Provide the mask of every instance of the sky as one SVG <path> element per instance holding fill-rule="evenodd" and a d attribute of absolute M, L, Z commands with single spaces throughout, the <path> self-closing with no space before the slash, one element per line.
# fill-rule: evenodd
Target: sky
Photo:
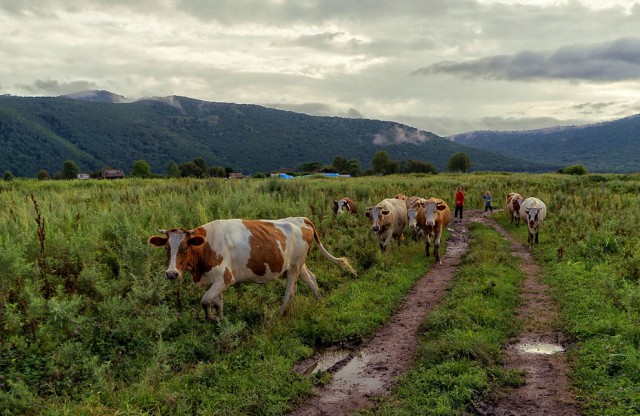
<path fill-rule="evenodd" d="M 88 90 L 106 90 L 132 99 L 177 95 L 209 101 L 260 105 L 309 114 L 394 121 L 443 136 L 478 130 L 517 130 L 584 124 L 613 120 L 640 113 L 640 2 L 615 0 L 165 0 L 0 0 L 0 94 L 27 96 L 55 96 Z"/>

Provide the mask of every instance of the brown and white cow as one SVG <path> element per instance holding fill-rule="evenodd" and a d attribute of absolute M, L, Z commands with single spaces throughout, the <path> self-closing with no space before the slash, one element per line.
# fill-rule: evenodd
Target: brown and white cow
<path fill-rule="evenodd" d="M 509 214 L 511 225 L 513 225 L 515 219 L 516 226 L 519 226 L 520 218 L 520 206 L 524 199 L 520 194 L 513 192 L 509 193 L 506 199 L 506 205 L 508 214 Z"/>
<path fill-rule="evenodd" d="M 436 262 L 441 263 L 439 251 L 441 237 L 443 230 L 450 222 L 450 210 L 446 202 L 438 198 L 431 198 L 427 200 L 421 199 L 414 202 L 408 212 L 410 228 L 421 228 L 426 236 L 425 251 L 426 256 L 429 256 L 431 242 L 433 239 L 433 244 L 434 248 L 433 252 Z"/>
<path fill-rule="evenodd" d="M 527 222 L 528 228 L 528 244 L 531 249 L 534 243 L 538 244 L 538 236 L 540 227 L 545 218 L 546 218 L 547 210 L 545 203 L 539 199 L 534 197 L 529 197 L 523 201 L 520 207 L 520 216 Z"/>
<path fill-rule="evenodd" d="M 161 236 L 151 236 L 148 241 L 152 246 L 166 248 L 168 266 L 165 273 L 168 279 L 182 278 L 184 270 L 191 272 L 194 284 L 206 290 L 201 302 L 208 320 L 215 320 L 215 316 L 211 314 L 211 303 L 213 303 L 219 319 L 223 320 L 223 294 L 226 289 L 236 283 L 252 282 L 257 283 L 266 283 L 282 276 L 286 276 L 286 290 L 280 310 L 282 314 L 295 293 L 298 276 L 309 287 L 316 298 L 320 297 L 316 277 L 308 268 L 305 262 L 314 239 L 325 258 L 355 273 L 346 258 L 337 258 L 328 253 L 321 243 L 318 233 L 313 223 L 305 217 L 292 217 L 278 220 L 250 220 L 234 219 L 213 221 L 191 230 L 180 229 L 160 230 Z"/>
<path fill-rule="evenodd" d="M 375 206 L 366 208 L 365 214 L 372 222 L 372 229 L 376 234 L 380 248 L 384 253 L 389 242 L 394 238 L 400 243 L 403 238 L 403 232 L 408 220 L 406 207 L 404 201 L 393 198 L 386 198 Z"/>
<path fill-rule="evenodd" d="M 407 211 L 409 210 L 411 206 L 414 202 L 423 198 L 416 196 L 408 196 L 405 194 L 397 194 L 393 197 L 396 199 L 404 200 Z M 421 239 L 424 234 L 422 229 L 418 227 L 414 227 L 416 228 L 411 228 L 411 235 L 413 240 L 417 242 Z"/>
<path fill-rule="evenodd" d="M 357 206 L 355 202 L 349 198 L 345 197 L 339 200 L 334 200 L 333 211 L 335 215 L 341 214 L 347 211 L 352 214 L 357 214 Z"/>

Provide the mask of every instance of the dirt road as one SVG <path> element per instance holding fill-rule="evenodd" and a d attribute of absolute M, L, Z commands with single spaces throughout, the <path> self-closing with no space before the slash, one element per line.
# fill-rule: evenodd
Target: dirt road
<path fill-rule="evenodd" d="M 546 293 L 547 288 L 537 280 L 538 271 L 537 267 L 524 247 L 511 238 L 507 231 L 489 219 L 484 218 L 481 210 L 468 210 L 462 223 L 449 224 L 450 234 L 441 265 L 435 264 L 406 297 L 402 305 L 379 332 L 362 347 L 351 359 L 343 360 L 332 381 L 292 414 L 296 416 L 331 415 L 346 415 L 372 404 L 375 398 L 389 394 L 397 377 L 405 372 L 411 365 L 418 343 L 418 327 L 432 309 L 439 303 L 457 270 L 462 256 L 468 249 L 469 221 L 480 221 L 495 228 L 511 241 L 513 254 L 519 257 L 526 276 L 522 296 L 523 304 L 517 314 L 523 321 L 524 334 L 509 344 L 507 366 L 511 368 L 523 368 L 527 373 L 526 384 L 503 397 L 497 397 L 489 403 L 483 403 L 470 410 L 478 414 L 497 415 L 578 414 L 572 394 L 568 389 L 566 376 L 567 366 L 565 355 L 561 353 L 545 356 L 521 352 L 518 348 L 523 342 L 546 340 L 556 342 L 564 340 L 560 332 L 553 329 L 557 318 L 557 310 Z"/>

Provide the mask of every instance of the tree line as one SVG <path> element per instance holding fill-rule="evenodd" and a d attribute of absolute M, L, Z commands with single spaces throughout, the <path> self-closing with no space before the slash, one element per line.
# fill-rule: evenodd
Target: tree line
<path fill-rule="evenodd" d="M 385 175 L 403 173 L 427 173 L 434 174 L 438 173 L 434 165 L 428 162 L 410 159 L 403 161 L 392 160 L 386 151 L 377 151 L 371 162 L 371 168 L 363 171 L 359 159 L 347 159 L 339 155 L 335 157 L 331 166 L 314 161 L 302 163 L 296 171 L 290 171 L 284 172 L 292 175 L 301 174 L 328 173 L 335 173 L 353 176 L 374 175 Z M 166 174 L 153 173 L 149 164 L 143 158 L 133 163 L 130 177 L 155 178 L 164 177 L 175 178 L 184 177 L 207 178 L 227 178 L 233 171 L 231 167 L 215 166 L 208 166 L 203 158 L 196 158 L 190 161 L 179 164 L 172 162 L 168 163 Z M 79 165 L 74 160 L 68 160 L 63 163 L 60 171 L 51 176 L 48 170 L 42 168 L 36 175 L 37 179 L 42 180 L 55 179 L 60 180 L 76 179 L 81 172 Z M 471 166 L 471 159 L 464 153 L 455 153 L 449 160 L 447 168 L 449 172 L 467 172 Z M 111 167 L 106 167 L 89 173 L 89 178 L 100 178 L 102 172 Z M 4 176 L 5 181 L 13 179 L 14 175 L 9 171 L 5 171 Z M 263 172 L 253 173 L 253 177 L 259 178 L 268 176 Z"/>

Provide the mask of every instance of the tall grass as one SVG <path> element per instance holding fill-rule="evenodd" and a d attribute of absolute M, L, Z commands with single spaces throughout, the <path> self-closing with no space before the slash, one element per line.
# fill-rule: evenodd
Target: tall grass
<path fill-rule="evenodd" d="M 576 383 L 593 410 L 633 407 L 639 383 L 633 370 L 637 352 L 638 277 L 640 273 L 637 231 L 640 182 L 635 175 L 591 175 L 583 176 L 478 173 L 467 175 L 424 175 L 342 179 L 251 180 L 233 181 L 196 179 L 97 181 L 44 181 L 14 180 L 0 185 L 0 414 L 133 413 L 283 414 L 309 394 L 313 381 L 290 373 L 293 362 L 311 354 L 314 347 L 349 341 L 358 341 L 371 334 L 384 322 L 416 280 L 431 266 L 433 260 L 424 258 L 422 244 L 408 241 L 381 254 L 362 208 L 399 193 L 441 197 L 451 203 L 456 186 L 461 184 L 467 194 L 468 208 L 482 208 L 481 193 L 490 189 L 499 207 L 499 196 L 512 191 L 538 196 L 546 202 L 550 213 L 535 251 L 548 270 L 563 308 L 565 326 L 581 347 L 574 353 Z M 302 284 L 285 317 L 276 314 L 285 288 L 282 282 L 262 286 L 252 285 L 225 292 L 225 321 L 217 325 L 205 322 L 199 302 L 202 292 L 189 281 L 171 282 L 164 279 L 165 254 L 148 246 L 145 240 L 159 228 L 194 227 L 219 218 L 280 218 L 290 216 L 308 216 L 316 225 L 326 248 L 335 255 L 348 257 L 358 272 L 357 279 L 344 272 L 312 249 L 307 265 L 318 277 L 322 298 L 318 303 Z M 335 218 L 331 212 L 333 199 L 349 195 L 360 205 L 360 215 Z M 522 227 L 514 232 L 521 238 L 527 238 Z"/>

